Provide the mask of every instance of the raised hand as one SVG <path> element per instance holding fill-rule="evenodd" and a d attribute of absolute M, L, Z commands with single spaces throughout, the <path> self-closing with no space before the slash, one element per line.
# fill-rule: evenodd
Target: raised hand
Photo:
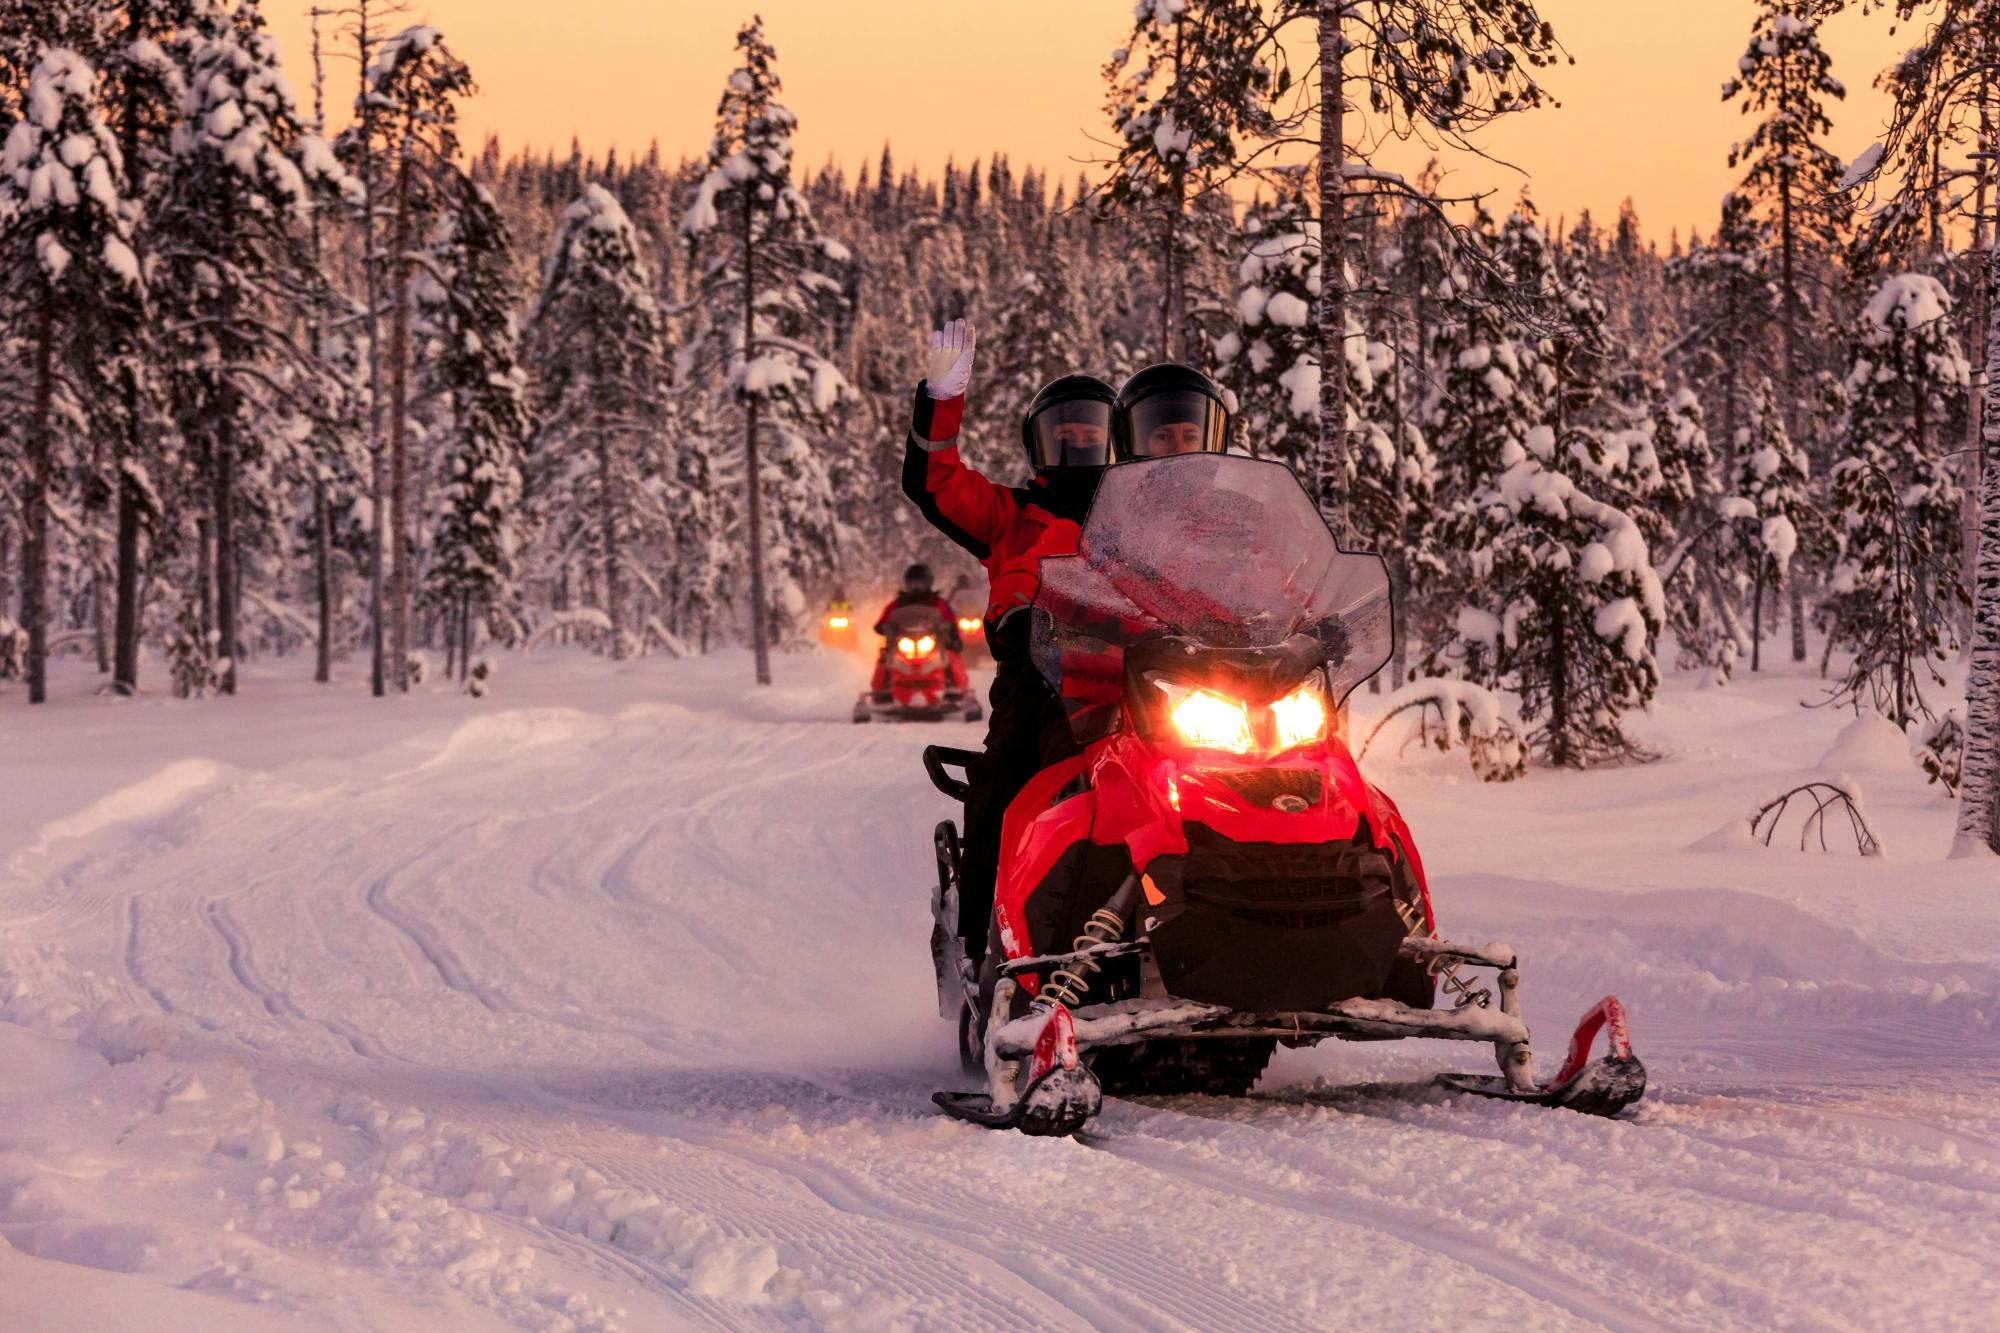
<path fill-rule="evenodd" d="M 976 333 L 967 321 L 956 318 L 930 334 L 926 355 L 925 382 L 928 396 L 937 401 L 961 397 L 966 393 L 971 373 L 976 342 Z"/>

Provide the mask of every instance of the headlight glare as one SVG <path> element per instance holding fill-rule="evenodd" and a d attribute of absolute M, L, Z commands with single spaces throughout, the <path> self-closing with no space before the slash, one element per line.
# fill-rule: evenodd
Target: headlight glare
<path fill-rule="evenodd" d="M 1171 706 L 1171 719 L 1183 741 L 1192 747 L 1242 754 L 1252 749 L 1252 737 L 1248 713 L 1243 703 L 1208 690 L 1197 689 L 1189 692 Z"/>
<path fill-rule="evenodd" d="M 1324 739 L 1327 729 L 1327 711 L 1316 682 L 1306 684 L 1271 705 L 1280 750 L 1287 750 Z"/>

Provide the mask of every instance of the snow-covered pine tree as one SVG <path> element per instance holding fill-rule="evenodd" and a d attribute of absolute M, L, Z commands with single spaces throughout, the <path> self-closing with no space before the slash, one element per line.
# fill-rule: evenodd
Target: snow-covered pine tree
<path fill-rule="evenodd" d="M 120 381 L 136 351 L 137 331 L 145 312 L 146 286 L 130 237 L 121 155 L 100 107 L 96 71 L 75 51 L 50 45 L 36 59 L 21 110 L 0 151 L 0 330 L 27 362 L 26 401 L 13 409 L 25 423 L 21 495 L 20 621 L 26 636 L 25 676 L 31 704 L 46 701 L 51 507 L 59 475 L 78 464 L 90 420 L 114 422 L 107 434 L 122 434 Z"/>
<path fill-rule="evenodd" d="M 1360 9 L 1348 0 L 1283 0 L 1273 18 L 1265 58 L 1278 68 L 1277 91 L 1281 96 L 1290 77 L 1284 63 L 1282 30 L 1295 19 L 1315 24 L 1319 95 L 1273 124 L 1277 136 L 1302 131 L 1317 118 L 1319 212 L 1325 231 L 1329 282 L 1318 310 L 1323 362 L 1339 359 L 1334 350 L 1348 338 L 1348 197 L 1364 179 L 1375 193 L 1434 205 L 1438 201 L 1417 194 L 1400 175 L 1374 170 L 1356 145 L 1420 138 L 1461 143 L 1500 115 L 1538 107 L 1546 97 L 1531 72 L 1556 60 L 1560 52 L 1552 28 L 1531 0 L 1382 0 Z M 1334 491 L 1346 473 L 1347 377 L 1323 376 L 1321 388 L 1320 456 L 1315 467 L 1319 502 L 1338 536 L 1347 532 L 1346 497 Z"/>
<path fill-rule="evenodd" d="M 372 111 L 364 130 L 380 135 L 379 160 L 388 172 L 389 244 L 383 279 L 376 287 L 388 309 L 391 325 L 383 351 L 388 375 L 386 390 L 388 494 L 386 514 L 377 513 L 389 532 L 389 684 L 406 692 L 410 685 L 410 622 L 415 541 L 409 494 L 410 336 L 412 261 L 426 219 L 434 214 L 457 155 L 456 100 L 475 91 L 469 68 L 450 51 L 437 28 L 418 24 L 385 38 L 373 53 L 364 75 L 362 97 Z"/>
<path fill-rule="evenodd" d="M 298 227 L 315 184 L 338 189 L 346 180 L 326 145 L 303 127 L 257 0 L 242 0 L 232 7 L 203 8 L 186 35 L 187 89 L 172 142 L 172 178 L 159 208 L 156 294 L 173 332 L 167 362 L 175 415 L 199 477 L 197 506 L 213 532 L 213 602 L 220 689 L 234 693 L 242 560 L 237 519 L 244 504 L 267 513 L 279 508 L 272 496 L 242 491 L 266 478 L 266 450 L 291 443 L 272 423 L 292 406 L 304 357 L 290 329 L 319 280 L 299 242 Z"/>
<path fill-rule="evenodd" d="M 1482 264 L 1470 263 L 1462 252 L 1447 268 L 1438 287 L 1442 323 L 1429 354 L 1441 371 L 1424 410 L 1424 427 L 1438 461 L 1440 503 L 1448 506 L 1466 500 L 1503 469 L 1501 461 L 1510 443 L 1525 448 L 1526 431 L 1540 419 L 1540 370 L 1536 348 L 1518 342 L 1494 274 Z M 1490 218 L 1481 213 L 1470 234 L 1479 250 L 1488 256 L 1499 242 Z"/>
<path fill-rule="evenodd" d="M 1628 514 L 1587 494 L 1565 473 L 1553 429 L 1540 425 L 1529 432 L 1526 447 L 1509 442 L 1503 456 L 1504 470 L 1447 520 L 1452 542 L 1466 557 L 1472 579 L 1485 596 L 1460 614 L 1457 631 L 1468 660 L 1480 662 L 1487 683 L 1517 692 L 1534 749 L 1554 767 L 1578 767 L 1644 756 L 1645 751 L 1623 733 L 1622 714 L 1647 707 L 1660 681 L 1652 643 L 1664 627 L 1664 598 L 1641 531 Z"/>
<path fill-rule="evenodd" d="M 184 95 L 184 73 L 168 51 L 192 19 L 200 0 L 125 0 L 99 65 L 107 118 L 119 142 L 127 180 L 126 197 L 133 212 L 131 241 L 143 269 L 151 249 L 151 228 L 166 186 L 174 117 Z M 142 327 L 119 386 L 123 430 L 112 443 L 116 513 L 114 570 L 113 689 L 122 695 L 136 694 L 143 620 L 141 564 L 152 559 L 165 515 L 158 477 L 167 462 L 165 415 L 154 333 L 150 321 Z"/>
<path fill-rule="evenodd" d="M 691 371 L 720 379 L 741 417 L 751 635 L 757 684 L 770 684 L 770 640 L 803 629 L 808 589 L 836 567 L 839 527 L 827 465 L 812 440 L 854 391 L 819 346 L 830 312 L 842 299 L 842 284 L 827 271 L 850 262 L 847 248 L 819 234 L 808 202 L 790 179 L 794 115 L 777 101 L 776 53 L 756 19 L 737 34 L 742 65 L 728 78 L 705 174 L 683 221 L 703 306 L 703 323 L 692 339 Z"/>
<path fill-rule="evenodd" d="M 634 228 L 616 199 L 600 185 L 589 184 L 564 214 L 529 325 L 529 344 L 539 399 L 540 432 L 535 449 L 535 491 L 547 525 L 544 540 L 567 562 L 568 552 L 590 550 L 612 656 L 626 657 L 640 647 L 639 619 L 627 604 L 633 500 L 644 484 L 641 455 L 659 425 L 665 399 L 667 364 L 661 319 Z"/>
<path fill-rule="evenodd" d="M 1322 290 L 1320 231 L 1302 178 L 1293 178 L 1277 200 L 1260 203 L 1244 215 L 1235 285 L 1235 325 L 1214 342 L 1217 373 L 1236 396 L 1244 443 L 1252 453 L 1285 461 L 1310 487 L 1318 438 L 1321 365 L 1316 309 Z M 1349 438 L 1357 445 L 1346 453 L 1341 492 L 1349 497 L 1350 534 L 1358 549 L 1381 551 L 1407 588 L 1412 540 L 1435 485 L 1435 469 L 1415 411 L 1403 411 L 1394 346 L 1367 335 L 1358 306 L 1350 306 L 1351 335 L 1345 342 Z"/>
<path fill-rule="evenodd" d="M 1962 434 L 1971 376 L 1953 327 L 1951 297 L 1937 278 L 1912 273 L 1887 276 L 1861 313 L 1852 344 L 1846 387 L 1849 398 L 1847 455 L 1832 469 L 1831 502 L 1840 547 L 1825 607 L 1836 639 L 1855 654 L 1832 695 L 1838 701 L 1869 702 L 1903 727 L 1932 714 L 1921 693 L 1922 676 L 1944 683 L 1934 662 L 1955 643 L 1950 617 L 1968 599 L 1959 582 L 1958 519 L 1962 497 L 1947 456 Z"/>
<path fill-rule="evenodd" d="M 977 460 L 993 476 L 1017 475 L 1023 463 L 1016 426 L 1040 386 L 1055 378 L 1094 366 L 1086 341 L 1090 318 L 1072 269 L 1066 238 L 1052 223 L 1037 228 L 1043 235 L 1022 258 L 1013 284 L 1004 290 L 983 342 L 990 347 L 991 367 L 982 366 L 978 416 L 985 420 L 984 434 L 995 437 Z"/>
<path fill-rule="evenodd" d="M 1819 140 L 1833 131 L 1826 102 L 1845 98 L 1845 86 L 1831 74 L 1831 60 L 1820 41 L 1819 25 L 1826 6 L 1816 0 L 1761 0 L 1746 53 L 1738 61 L 1738 75 L 1723 84 L 1723 101 L 1741 100 L 1742 114 L 1759 117 L 1748 138 L 1732 146 L 1728 165 L 1747 168 L 1737 192 L 1757 207 L 1776 244 L 1784 393 L 1795 394 L 1801 375 L 1815 359 L 1808 345 L 1817 322 L 1806 264 L 1834 252 L 1845 213 L 1839 188 L 1844 166 Z"/>
<path fill-rule="evenodd" d="M 1238 174 L 1241 157 L 1238 138 L 1268 134 L 1272 72 L 1264 49 L 1267 29 L 1263 6 L 1254 0 L 1139 0 L 1130 36 L 1104 66 L 1110 92 L 1106 109 L 1121 145 L 1098 194 L 1101 215 L 1128 214 L 1139 219 L 1154 248 L 1161 289 L 1158 334 L 1159 358 L 1185 361 L 1196 341 L 1189 323 L 1196 257 L 1216 249 L 1224 238 L 1214 233 L 1221 214 L 1195 206 Z"/>
<path fill-rule="evenodd" d="M 508 233 L 490 192 L 466 176 L 452 173 L 442 203 L 444 215 L 422 259 L 413 299 L 438 349 L 423 369 L 431 392 L 449 403 L 445 474 L 426 577 L 428 597 L 444 611 L 449 645 L 462 681 L 469 671 L 474 626 L 514 599 L 522 462 L 531 433 L 525 374 L 517 359 L 515 261 Z"/>
<path fill-rule="evenodd" d="M 1687 254 L 1667 263 L 1667 280 L 1685 299 L 1684 329 L 1672 353 L 1682 366 L 1685 380 L 1706 390 L 1706 416 L 1719 427 L 1722 439 L 1732 446 L 1747 410 L 1747 397 L 1760 377 L 1780 370 L 1770 353 L 1781 297 L 1768 269 L 1769 229 L 1755 217 L 1751 201 L 1738 193 L 1724 196 L 1718 228 L 1711 241 L 1691 243 Z"/>
<path fill-rule="evenodd" d="M 1736 555 L 1739 524 L 1749 508 L 1747 502 L 1723 494 L 1700 398 L 1685 386 L 1670 393 L 1655 393 L 1652 405 L 1652 444 L 1662 480 L 1654 504 L 1672 544 L 1654 546 L 1662 584 L 1668 593 L 1667 622 L 1676 639 L 1676 665 L 1683 669 L 1706 668 L 1717 683 L 1728 680 L 1749 636 L 1739 610 L 1748 580 Z"/>
<path fill-rule="evenodd" d="M 1988 229 L 1985 210 L 1993 165 L 2000 156 L 2000 116 L 1991 115 L 1991 92 L 2000 75 L 2000 0 L 1954 0 L 1943 15 L 1916 28 L 1921 38 L 1883 78 L 1893 104 L 1884 140 L 1860 154 L 1840 183 L 1858 188 L 1885 179 L 1891 188 L 1864 243 L 1877 255 L 1889 254 L 1932 215 L 1970 224 L 1973 234 L 1989 240 L 1984 287 L 1990 293 L 2000 276 L 2000 229 Z M 2000 855 L 2000 299 L 1986 302 L 1979 476 L 1978 554 L 1972 577 L 1973 623 L 1968 665 L 1963 775 L 1953 855 Z M 1964 189 L 1966 170 L 1961 154 L 1938 151 L 1967 127 L 1976 127 L 1976 189 Z M 1894 10 L 1906 22 L 1926 9 L 1915 0 L 1896 0 Z"/>
<path fill-rule="evenodd" d="M 1816 332 L 1825 322 L 1812 295 L 1811 273 L 1835 249 L 1846 212 L 1840 190 L 1842 162 L 1818 141 L 1833 130 L 1825 101 L 1845 98 L 1845 88 L 1831 73 L 1831 60 L 1819 41 L 1820 14 L 1827 8 L 1816 0 L 1762 0 L 1747 50 L 1738 62 L 1739 76 L 1724 83 L 1723 100 L 1742 98 L 1742 113 L 1761 117 L 1748 138 L 1732 147 L 1729 165 L 1748 165 L 1739 190 L 1758 204 L 1777 242 L 1782 401 L 1792 438 L 1805 440 L 1811 458 L 1812 436 L 1795 410 L 1805 377 L 1826 358 Z M 1806 655 L 1802 578 L 1789 580 L 1792 660 L 1803 661 Z"/>
<path fill-rule="evenodd" d="M 1240 442 L 1254 455 L 1281 459 L 1309 483 L 1317 434 L 1320 364 L 1313 312 L 1321 286 L 1319 228 L 1302 180 L 1292 182 L 1273 200 L 1258 200 L 1246 212 L 1241 225 L 1232 305 L 1235 316 L 1232 327 L 1214 342 L 1216 377 L 1237 397 L 1236 420 L 1242 431 Z M 1366 357 L 1357 336 L 1351 357 L 1366 374 Z"/>
<path fill-rule="evenodd" d="M 1737 495 L 1750 503 L 1757 534 L 1745 544 L 1752 582 L 1751 671 L 1760 671 L 1765 591 L 1782 587 L 1790 575 L 1791 561 L 1799 546 L 1801 531 L 1813 523 L 1808 492 L 1810 461 L 1792 441 L 1779 406 L 1776 386 L 1769 377 L 1760 377 L 1750 398 L 1745 422 L 1737 430 L 1733 448 Z"/>

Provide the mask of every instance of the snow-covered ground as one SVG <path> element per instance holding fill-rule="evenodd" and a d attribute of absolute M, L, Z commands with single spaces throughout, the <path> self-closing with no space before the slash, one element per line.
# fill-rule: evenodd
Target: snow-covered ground
<path fill-rule="evenodd" d="M 0 694 L 0 1329 L 1182 1328 L 1411 1327 L 1992 1328 L 2000 1304 L 2000 873 L 1991 861 L 1944 861 L 1952 809 L 1902 755 L 1900 740 L 1797 705 L 1813 682 L 1781 674 L 1710 691 L 1677 680 L 1641 728 L 1669 757 L 1648 767 L 1478 785 L 1455 755 L 1370 756 L 1418 834 L 1447 933 L 1514 945 L 1546 1062 L 1585 1005 L 1609 990 L 1626 999 L 1655 1091 L 1619 1122 L 1449 1096 L 1423 1083 L 1438 1068 L 1483 1069 L 1482 1051 L 1412 1041 L 1284 1053 L 1250 1100 L 1115 1101 L 1083 1140 L 1027 1140 L 943 1120 L 927 1094 L 960 1082 L 926 954 L 930 825 L 950 811 L 918 768 L 924 742 L 973 743 L 973 727 L 851 726 L 857 665 L 816 655 L 780 657 L 778 687 L 753 693 L 743 657 L 614 666 L 563 656 L 508 662 L 489 700 L 435 692 L 386 703 L 259 672 L 236 702 L 102 701 L 72 665 L 46 710 Z M 1859 783 L 1886 856 L 1761 846 L 1726 832 L 1732 819 L 1825 763 Z"/>

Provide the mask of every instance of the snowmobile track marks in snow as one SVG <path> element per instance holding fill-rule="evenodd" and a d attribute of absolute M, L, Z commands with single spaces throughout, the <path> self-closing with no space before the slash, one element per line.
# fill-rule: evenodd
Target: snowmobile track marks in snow
<path fill-rule="evenodd" d="M 1652 1327 L 1629 1313 L 1639 1294 L 1629 1288 L 1632 1274 L 1645 1274 L 1668 1291 L 1696 1290 L 1706 1286 L 1730 1293 L 1731 1310 L 1751 1310 L 1758 1325 L 1798 1324 L 1847 1329 L 1861 1328 L 1825 1306 L 1801 1303 L 1793 1289 L 1765 1286 L 1757 1277 L 1730 1269 L 1586 1214 L 1565 1214 L 1560 1235 L 1538 1231 L 1521 1236 L 1523 1246 L 1545 1247 L 1552 1240 L 1575 1253 L 1547 1255 L 1545 1268 L 1528 1266 L 1421 1204 L 1384 1200 L 1363 1181 L 1339 1188 L 1336 1206 L 1257 1182 L 1246 1173 L 1228 1173 L 1194 1163 L 1178 1148 L 1165 1168 L 1223 1192 L 1249 1193 L 1275 1204 L 1361 1220 L 1535 1293 L 1568 1293 L 1579 1316 L 1608 1322 L 1586 1311 L 1593 1305 L 1624 1313 L 1610 1327 Z M 1303 1130 L 1225 1113 L 1243 1103 L 1219 1104 L 1213 1116 L 1200 1102 L 1155 1110 L 1147 1119 L 1202 1121 L 1202 1139 L 1266 1135 L 1274 1152 L 1261 1165 L 1308 1175 L 1322 1188 L 1353 1178 L 1352 1162 L 1334 1146 L 1313 1141 Z M 1547 1108 L 1528 1107 L 1500 1119 L 1451 1116 L 1448 1124 L 1396 1119 L 1396 1131 L 1433 1130 L 1471 1141 L 1484 1141 L 1514 1158 L 1525 1148 L 1556 1158 L 1582 1181 L 1590 1180 L 1604 1164 L 1579 1157 L 1572 1135 L 1575 1117 L 1541 1119 Z M 1754 1154 L 1739 1189 L 1705 1190 L 1682 1171 L 1660 1188 L 1703 1192 L 1731 1203 L 1755 1207 L 1767 1202 L 1749 1183 L 1772 1183 Z M 1158 1160 L 1161 1144 L 1179 1144 L 1185 1136 L 1159 1135 L 1150 1140 L 1121 1137 L 1090 1144 L 1138 1160 Z M 1577 1259 L 1606 1266 L 1624 1289 L 1604 1292 L 1562 1275 Z M 1668 1129 L 1655 1138 L 1670 1141 L 1658 1157 L 1678 1162 L 1686 1146 Z M 1223 1160 L 1255 1168 L 1259 1154 L 1232 1150 L 1221 1154 Z M 1814 1219 L 1826 1215 L 1808 1206 L 1778 1206 L 1774 1210 Z M 1505 1133 L 1479 1134 L 1477 1128 L 1520 1128 L 1530 1129 L 1526 1139 Z M 1490 1201 L 1496 1227 L 1507 1223 L 1504 1201 Z M 1454 1245 L 1439 1248 L 1428 1238 L 1441 1233 L 1453 1237 Z M 1738 1163 L 1721 1167 L 1733 1182 L 1743 1176 Z M 1636 1153 L 1621 1148 L 1618 1160 L 1630 1163 Z M 1489 1271 L 1477 1256 L 1489 1256 L 1495 1267 Z M 1648 1181 L 1643 1171 L 1634 1184 L 1642 1189 Z M 1896 1233 L 1870 1218 L 1867 1225 Z"/>
<path fill-rule="evenodd" d="M 1337 1203 L 1268 1187 L 1173 1151 L 1162 1151 L 1147 1141 L 1125 1136 L 1085 1136 L 1086 1146 L 1152 1169 L 1179 1182 L 1233 1198 L 1252 1199 L 1267 1206 L 1377 1231 L 1475 1272 L 1544 1305 L 1611 1330 L 1635 1330 L 1659 1327 L 1659 1323 L 1636 1316 L 1624 1297 L 1596 1289 L 1507 1254 L 1442 1217 L 1413 1206 L 1397 1207 L 1347 1189 L 1339 1191 Z M 1147 1118 L 1188 1114 L 1176 1110 L 1154 1110 Z M 1327 1185 L 1325 1178 L 1316 1178 L 1315 1185 Z"/>

